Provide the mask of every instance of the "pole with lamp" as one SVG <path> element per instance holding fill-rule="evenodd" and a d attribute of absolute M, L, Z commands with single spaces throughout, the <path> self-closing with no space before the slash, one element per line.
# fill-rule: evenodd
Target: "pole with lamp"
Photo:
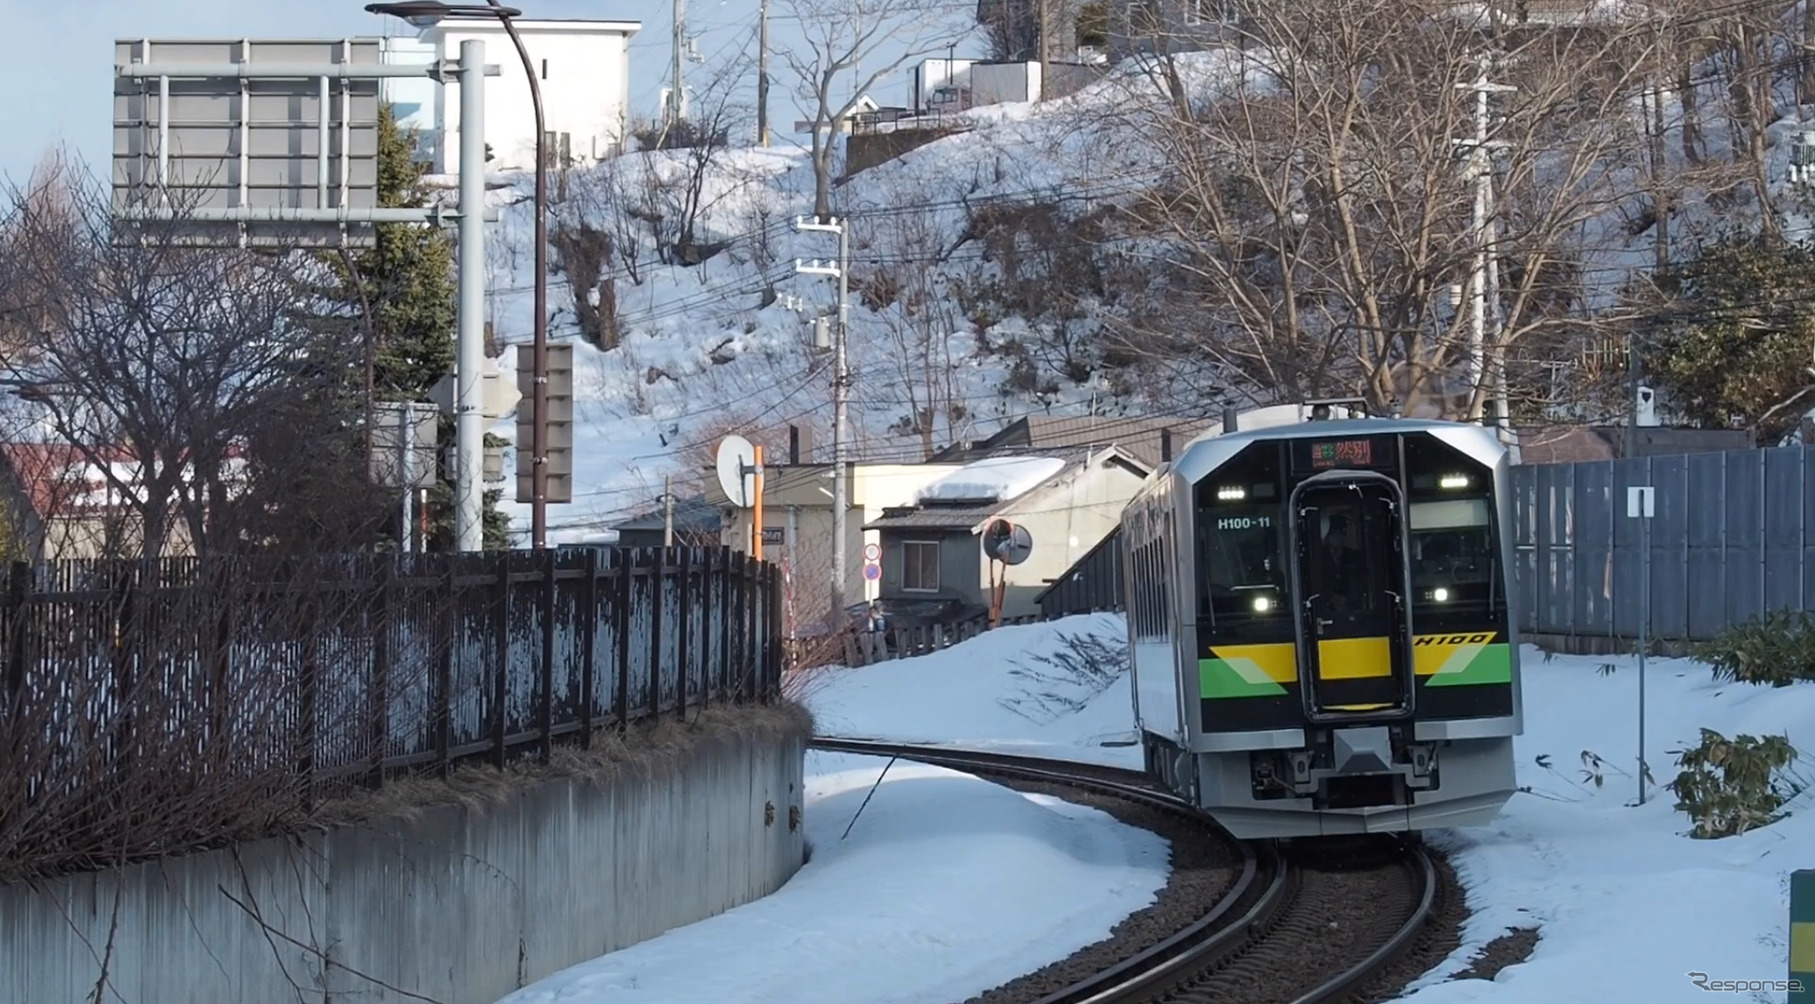
<path fill-rule="evenodd" d="M 536 161 L 534 205 L 535 219 L 534 254 L 533 416 L 532 471 L 532 547 L 539 550 L 547 547 L 547 252 L 546 129 L 544 108 L 538 78 L 529 54 L 512 20 L 522 15 L 522 11 L 488 0 L 486 4 L 449 4 L 431 0 L 405 0 L 401 2 L 368 4 L 365 9 L 371 13 L 395 16 L 422 30 L 449 19 L 495 19 L 501 23 L 522 61 L 534 108 Z"/>

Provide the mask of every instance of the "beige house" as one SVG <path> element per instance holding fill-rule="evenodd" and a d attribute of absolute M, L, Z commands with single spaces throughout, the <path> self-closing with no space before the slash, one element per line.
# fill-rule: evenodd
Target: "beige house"
<path fill-rule="evenodd" d="M 142 540 L 134 511 L 115 484 L 82 450 L 61 443 L 0 443 L 0 494 L 5 500 L 5 552 L 10 560 L 65 560 L 137 555 Z M 99 450 L 99 459 L 111 466 L 113 476 L 130 485 L 136 481 L 136 464 L 123 449 Z M 166 535 L 165 556 L 178 557 L 193 554 L 187 525 L 174 515 Z"/>
<path fill-rule="evenodd" d="M 889 509 L 864 527 L 880 535 L 881 575 L 879 598 L 895 627 L 962 621 L 988 612 L 992 562 L 982 548 L 982 534 L 998 518 L 1028 529 L 1033 547 L 1026 562 L 1006 568 L 1003 617 L 1038 614 L 1037 595 L 1118 526 L 1122 511 L 1153 467 L 1119 446 L 998 451 L 930 482 L 912 503 Z"/>
<path fill-rule="evenodd" d="M 764 558 L 789 569 L 793 623 L 804 626 L 822 621 L 830 611 L 833 525 L 833 464 L 765 464 L 763 492 Z M 844 596 L 848 608 L 878 597 L 881 583 L 864 578 L 865 546 L 882 544 L 880 534 L 864 526 L 890 508 L 912 503 L 916 490 L 961 467 L 957 464 L 887 464 L 853 463 L 848 465 Z M 734 507 L 714 478 L 706 484 L 706 501 L 723 512 L 723 544 L 747 552 L 754 511 Z"/>

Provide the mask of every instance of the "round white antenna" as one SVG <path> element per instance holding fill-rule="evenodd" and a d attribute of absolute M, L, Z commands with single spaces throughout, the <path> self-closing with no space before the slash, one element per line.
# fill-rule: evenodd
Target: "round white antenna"
<path fill-rule="evenodd" d="M 739 508 L 750 508 L 754 505 L 756 493 L 755 478 L 755 450 L 753 445 L 741 436 L 729 435 L 722 441 L 716 452 L 716 473 L 720 487 L 732 503 Z"/>

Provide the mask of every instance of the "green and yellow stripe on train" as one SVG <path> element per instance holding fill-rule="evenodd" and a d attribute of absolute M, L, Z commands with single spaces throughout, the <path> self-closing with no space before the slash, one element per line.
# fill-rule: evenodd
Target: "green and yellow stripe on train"
<path fill-rule="evenodd" d="M 1198 663 L 1200 696 L 1205 699 L 1282 696 L 1299 683 L 1295 643 L 1216 645 Z M 1430 687 L 1504 685 L 1511 684 L 1512 654 L 1507 642 L 1496 642 L 1498 631 L 1450 633 L 1414 636 L 1412 650 L 1414 675 Z M 1390 663 L 1383 657 L 1389 649 L 1389 639 L 1382 637 L 1319 643 L 1326 664 L 1333 666 L 1325 678 L 1360 679 L 1390 676 Z M 1379 658 L 1345 659 L 1341 656 L 1379 653 Z"/>

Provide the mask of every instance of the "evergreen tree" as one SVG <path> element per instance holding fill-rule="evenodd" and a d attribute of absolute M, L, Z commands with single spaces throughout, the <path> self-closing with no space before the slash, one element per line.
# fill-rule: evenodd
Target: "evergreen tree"
<path fill-rule="evenodd" d="M 1655 276 L 1659 299 L 1641 325 L 1641 360 L 1648 380 L 1660 389 L 1668 406 L 1704 428 L 1750 427 L 1761 445 L 1775 445 L 1815 402 L 1804 393 L 1810 386 L 1810 345 L 1815 342 L 1815 248 L 1747 236 L 1730 236 L 1708 243 L 1693 260 Z"/>
<path fill-rule="evenodd" d="M 451 370 L 455 354 L 457 280 L 453 239 L 447 231 L 431 225 L 389 223 L 375 225 L 375 246 L 361 251 L 323 255 L 328 281 L 312 292 L 330 308 L 309 321 L 343 335 L 348 343 L 363 345 L 369 335 L 373 397 L 379 401 L 427 401 L 433 386 Z M 381 107 L 378 135 L 377 203 L 383 208 L 427 206 L 430 195 L 423 181 L 428 166 L 415 160 L 415 134 L 401 129 L 389 104 Z M 429 547 L 437 551 L 453 548 L 452 482 L 443 476 L 428 494 Z M 496 509 L 502 490 L 485 491 L 484 548 L 508 547 L 508 518 Z M 363 362 L 347 372 L 347 394 L 361 410 L 367 372 Z M 439 441 L 448 453 L 454 442 L 454 423 L 444 415 L 438 424 Z"/>

